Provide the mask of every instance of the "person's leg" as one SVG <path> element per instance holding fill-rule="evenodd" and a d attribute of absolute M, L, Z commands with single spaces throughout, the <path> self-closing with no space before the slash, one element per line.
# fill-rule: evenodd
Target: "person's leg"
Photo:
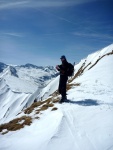
<path fill-rule="evenodd" d="M 68 80 L 67 76 L 63 76 L 62 79 L 61 86 L 61 90 L 62 100 L 65 100 L 66 98 L 66 90 L 67 78 Z"/>
<path fill-rule="evenodd" d="M 60 95 L 61 93 L 62 89 L 61 91 L 62 85 L 62 80 L 60 75 L 59 84 L 58 91 Z"/>

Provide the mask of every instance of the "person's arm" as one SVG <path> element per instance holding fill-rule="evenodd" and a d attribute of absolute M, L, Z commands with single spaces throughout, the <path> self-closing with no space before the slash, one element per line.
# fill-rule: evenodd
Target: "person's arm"
<path fill-rule="evenodd" d="M 57 64 L 56 68 L 59 72 L 60 70 L 60 66 L 58 65 Z"/>

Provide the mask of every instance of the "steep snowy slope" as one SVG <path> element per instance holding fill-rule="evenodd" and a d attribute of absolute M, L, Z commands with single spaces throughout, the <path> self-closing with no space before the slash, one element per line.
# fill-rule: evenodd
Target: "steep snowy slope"
<path fill-rule="evenodd" d="M 0 123 L 6 122 L 11 120 L 12 119 L 24 108 L 29 106 L 33 103 L 35 99 L 39 94 L 41 89 L 45 87 L 51 80 L 57 76 L 57 73 L 54 67 L 46 66 L 48 67 L 39 67 L 31 64 L 27 64 L 22 66 L 15 66 L 7 65 L 3 63 L 0 63 L 0 115 Z"/>
<path fill-rule="evenodd" d="M 0 123 L 4 123 L 2 122 L 8 121 L 12 119 L 13 119 L 12 116 L 16 116 L 23 108 L 23 106 L 24 108 L 27 101 L 30 96 L 30 94 L 20 93 L 16 92 L 12 92 L 8 85 L 6 84 L 4 79 L 1 79 L 0 82 Z"/>
<path fill-rule="evenodd" d="M 59 79 L 58 77 L 54 80 L 49 83 L 44 89 L 40 91 L 38 98 L 40 101 L 40 98 L 47 99 L 46 101 L 38 102 L 34 104 L 29 108 L 22 113 L 17 116 L 20 117 L 24 115 L 32 117 L 32 124 L 29 126 L 25 126 L 22 130 L 12 131 L 11 128 L 9 132 L 8 132 L 8 128 L 4 128 L 2 125 L 2 129 L 7 129 L 2 131 L 1 133 L 7 132 L 9 133 L 2 135 L 0 135 L 0 149 L 3 150 L 21 150 L 38 150 L 36 149 L 44 150 L 56 150 L 60 149 L 65 150 L 113 150 L 113 83 L 112 85 L 113 77 L 113 68 L 112 70 L 113 62 L 113 44 L 91 55 L 90 55 L 85 59 L 75 66 L 75 74 L 72 80 L 70 78 L 70 82 L 67 87 L 68 101 L 62 104 L 56 103 L 60 96 L 56 93 L 52 94 L 57 90 L 58 81 Z M 55 111 L 51 111 L 53 108 L 53 106 Z M 56 111 L 55 106 L 58 109 Z"/>

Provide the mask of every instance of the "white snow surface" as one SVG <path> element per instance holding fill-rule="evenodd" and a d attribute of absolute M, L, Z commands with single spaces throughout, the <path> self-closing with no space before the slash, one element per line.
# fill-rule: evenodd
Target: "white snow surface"
<path fill-rule="evenodd" d="M 39 99 L 43 99 L 42 100 L 47 98 L 48 97 L 58 89 L 59 80 L 59 76 L 57 77 L 50 82 L 47 86 L 40 91 L 40 93 L 37 98 Z"/>
<path fill-rule="evenodd" d="M 83 59 L 80 63 L 75 66 L 75 74 L 84 62 L 86 67 L 91 61 L 91 63 L 81 76 L 75 79 L 72 83 L 80 83 L 80 86 L 74 86 L 67 92 L 68 102 L 61 104 L 54 104 L 59 109 L 55 111 L 51 111 L 51 109 L 45 110 L 40 116 L 39 114 L 40 120 L 33 120 L 32 126 L 27 126 L 20 130 L 12 132 L 8 132 L 8 133 L 4 135 L 0 134 L 0 150 L 32 150 L 39 150 L 37 149 L 44 150 L 79 150 L 113 150 L 113 82 L 113 55 L 106 56 L 101 59 L 92 69 L 88 70 L 92 64 L 94 64 L 101 54 L 101 56 L 112 51 L 113 49 L 113 44 L 95 53 L 90 55 L 85 59 Z M 57 88 L 59 78 L 58 77 L 49 84 L 41 91 L 40 96 L 45 96 L 42 98 L 48 98 L 49 94 L 53 94 L 51 93 L 58 89 Z M 5 88 L 3 88 L 3 89 L 5 93 Z"/>
<path fill-rule="evenodd" d="M 26 104 L 28 101 L 28 100 L 31 96 L 31 94 L 20 93 L 11 91 L 11 90 L 7 84 L 6 84 L 4 79 L 1 79 L 0 82 L 0 124 L 3 123 L 7 122 L 14 118 L 26 105 Z"/>

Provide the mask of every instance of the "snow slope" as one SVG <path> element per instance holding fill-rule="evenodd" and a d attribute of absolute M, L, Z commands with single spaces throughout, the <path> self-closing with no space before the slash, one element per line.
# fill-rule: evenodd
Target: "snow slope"
<path fill-rule="evenodd" d="M 35 99 L 39 94 L 42 88 L 44 88 L 51 80 L 57 76 L 57 73 L 54 67 L 49 66 L 45 67 L 39 67 L 31 64 L 27 64 L 22 66 L 19 66 L 7 65 L 3 63 L 0 63 L 0 124 L 3 123 L 7 122 L 16 117 L 17 114 L 24 108 L 29 106 L 33 103 Z"/>
<path fill-rule="evenodd" d="M 5 135 L 0 134 L 0 150 L 32 150 L 30 149 L 37 150 L 37 149 L 44 150 L 56 150 L 60 149 L 65 150 L 113 150 L 113 86 L 112 82 L 113 78 L 113 56 L 112 52 L 113 48 L 113 44 L 95 53 L 90 55 L 85 59 L 83 59 L 80 63 L 75 66 L 75 77 L 70 84 L 72 88 L 67 91 L 68 97 L 68 101 L 62 104 L 55 103 L 55 107 L 59 109 L 55 111 L 51 111 L 51 108 L 50 108 L 37 115 L 41 118 L 38 120 L 33 119 L 33 123 L 29 126 L 25 126 L 23 129 L 5 134 Z M 44 96 L 45 99 L 57 89 L 58 82 L 59 78 L 57 78 L 47 85 L 47 87 L 42 90 L 40 94 L 40 97 Z M 80 86 L 74 86 L 75 83 L 80 83 Z M 32 113 L 32 116 L 36 117 L 36 114 Z M 105 54 L 111 53 L 109 56 Z"/>
<path fill-rule="evenodd" d="M 23 108 L 24 106 L 25 108 L 26 103 L 29 98 L 31 94 L 20 93 L 11 91 L 11 90 L 7 84 L 6 84 L 4 79 L 1 79 L 0 82 L 0 124 L 4 122 L 6 122 L 12 119 L 13 119 L 13 117 L 17 115 Z"/>

